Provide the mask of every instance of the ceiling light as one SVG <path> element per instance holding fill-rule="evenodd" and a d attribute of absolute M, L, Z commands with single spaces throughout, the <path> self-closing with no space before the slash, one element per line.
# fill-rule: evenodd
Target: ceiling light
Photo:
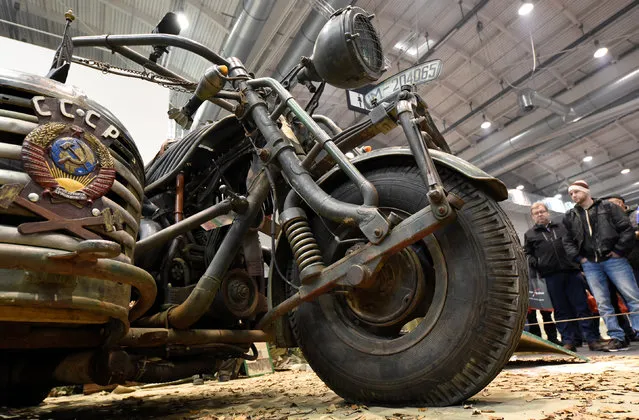
<path fill-rule="evenodd" d="M 585 162 L 589 162 L 593 160 L 593 157 L 589 155 L 587 156 L 586 156 L 582 159 L 584 163 Z"/>
<path fill-rule="evenodd" d="M 483 117 L 483 121 L 480 126 L 482 129 L 486 129 L 490 128 L 492 124 L 491 123 L 488 119 L 487 121 L 484 113 Z"/>
<path fill-rule="evenodd" d="M 599 42 L 600 41 L 596 40 L 594 42 L 596 48 L 597 48 L 594 54 L 593 53 L 594 58 L 599 58 L 603 57 L 608 53 L 608 49 L 605 47 L 600 47 Z"/>
<path fill-rule="evenodd" d="M 556 199 L 561 199 L 562 197 L 562 195 L 561 194 L 557 194 L 553 197 Z"/>
<path fill-rule="evenodd" d="M 189 27 L 189 23 L 187 18 L 184 14 L 184 13 L 179 12 L 177 15 L 178 22 L 180 26 L 180 30 L 182 31 Z"/>
<path fill-rule="evenodd" d="M 525 188 L 524 185 L 519 185 L 515 188 L 518 190 L 523 190 Z"/>
<path fill-rule="evenodd" d="M 522 16 L 529 14 L 533 9 L 534 7 L 533 3 L 529 1 L 524 1 L 518 10 L 518 14 Z"/>
<path fill-rule="evenodd" d="M 621 174 L 628 174 L 630 171 L 630 169 L 626 168 L 622 170 L 621 169 Z"/>
<path fill-rule="evenodd" d="M 609 50 L 605 47 L 600 47 L 595 51 L 594 56 L 596 58 L 600 58 L 606 55 L 608 51 Z"/>

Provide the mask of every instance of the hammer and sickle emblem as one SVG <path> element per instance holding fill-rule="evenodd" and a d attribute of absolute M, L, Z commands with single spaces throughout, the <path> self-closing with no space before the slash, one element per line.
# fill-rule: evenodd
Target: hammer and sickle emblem
<path fill-rule="evenodd" d="M 74 165 L 84 167 L 85 170 L 90 171 L 91 168 L 87 166 L 88 160 L 92 158 L 92 152 L 84 142 L 78 142 L 80 147 L 73 147 L 76 145 L 74 143 L 69 141 L 62 144 L 60 148 L 64 150 L 60 155 L 59 163 L 66 166 L 67 161 L 68 162 Z"/>

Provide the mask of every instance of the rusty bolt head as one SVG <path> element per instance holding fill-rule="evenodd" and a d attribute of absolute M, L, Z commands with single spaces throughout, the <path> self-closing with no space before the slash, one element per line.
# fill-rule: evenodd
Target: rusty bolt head
<path fill-rule="evenodd" d="M 263 161 L 267 161 L 270 156 L 270 154 L 268 150 L 261 148 L 262 149 L 258 149 L 258 154 L 259 158 Z"/>
<path fill-rule="evenodd" d="M 443 197 L 440 191 L 436 190 L 435 190 L 428 192 L 428 196 L 431 201 L 437 202 L 441 201 L 441 200 Z"/>
<path fill-rule="evenodd" d="M 378 228 L 374 229 L 374 233 L 373 231 L 375 237 L 380 237 L 382 234 L 382 230 Z"/>
<path fill-rule="evenodd" d="M 447 211 L 445 207 L 438 207 L 437 211 L 440 216 L 441 214 L 441 216 L 445 215 Z"/>

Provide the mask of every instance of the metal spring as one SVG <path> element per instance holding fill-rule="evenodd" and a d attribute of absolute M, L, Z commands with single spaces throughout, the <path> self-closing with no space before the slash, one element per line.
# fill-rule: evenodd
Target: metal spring
<path fill-rule="evenodd" d="M 300 272 L 312 265 L 323 264 L 321 253 L 318 245 L 314 237 L 307 220 L 303 218 L 295 218 L 285 225 L 285 232 L 292 250 Z"/>

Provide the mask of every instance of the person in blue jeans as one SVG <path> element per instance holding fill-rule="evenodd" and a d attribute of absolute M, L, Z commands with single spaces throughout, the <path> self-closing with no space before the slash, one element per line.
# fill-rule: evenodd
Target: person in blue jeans
<path fill-rule="evenodd" d="M 617 205 L 591 197 L 589 186 L 584 180 L 577 180 L 570 185 L 568 191 L 575 206 L 565 213 L 563 223 L 566 229 L 566 234 L 562 240 L 567 256 L 572 260 L 580 263 L 601 315 L 604 319 L 611 340 L 604 347 L 604 351 L 614 351 L 627 350 L 630 344 L 625 338 L 624 331 L 620 327 L 613 308 L 607 285 L 608 278 L 615 285 L 631 312 L 639 312 L 639 289 L 631 267 L 625 257 L 634 246 L 635 235 L 627 217 Z M 639 328 L 639 313 L 630 315 L 631 325 L 635 331 Z"/>
<path fill-rule="evenodd" d="M 568 350 L 575 351 L 580 342 L 585 339 L 591 351 L 601 351 L 604 347 L 599 341 L 600 336 L 598 331 L 589 320 L 574 321 L 566 322 L 565 320 L 577 318 L 588 318 L 592 315 L 588 307 L 585 289 L 581 277 L 579 264 L 572 260 L 567 256 L 563 246 L 562 239 L 566 233 L 565 227 L 561 224 L 552 221 L 547 207 L 543 202 L 536 202 L 531 207 L 531 218 L 536 224 L 524 234 L 524 249 L 531 273 L 536 274 L 544 278 L 548 292 L 555 314 L 555 320 L 562 339 L 563 345 Z"/>

